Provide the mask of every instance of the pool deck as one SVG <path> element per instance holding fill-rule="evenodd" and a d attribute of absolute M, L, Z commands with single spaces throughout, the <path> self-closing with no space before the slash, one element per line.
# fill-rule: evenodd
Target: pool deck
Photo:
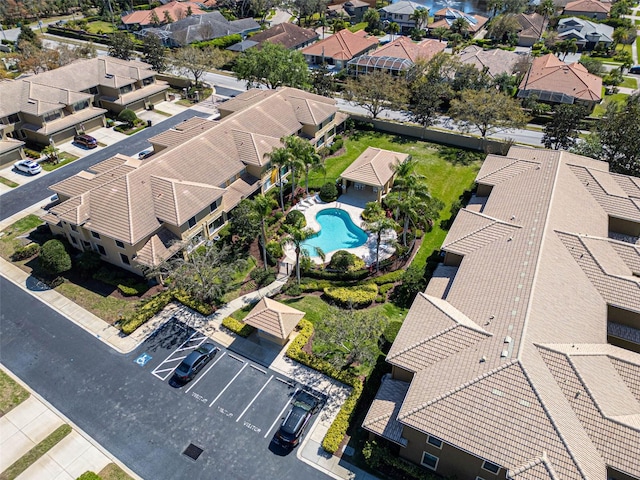
<path fill-rule="evenodd" d="M 364 208 L 361 198 L 345 194 L 339 197 L 337 201 L 326 203 L 321 201 L 317 194 L 302 201 L 292 208 L 303 212 L 307 221 L 307 227 L 312 229 L 317 232 L 321 229 L 316 219 L 317 212 L 325 209 L 334 208 L 340 209 L 346 211 L 355 225 L 360 227 L 362 224 L 361 214 Z M 376 256 L 376 236 L 370 233 L 366 242 L 360 247 L 343 249 L 362 258 L 367 266 L 374 265 Z M 396 251 L 393 245 L 397 237 L 396 232 L 392 230 L 383 234 L 379 252 L 379 261 L 388 258 Z M 295 265 L 295 250 L 291 244 L 287 244 L 284 250 L 288 261 Z M 331 252 L 326 252 L 325 262 L 329 262 L 335 250 Z M 322 260 L 318 257 L 311 257 L 312 261 L 317 264 L 322 264 Z"/>

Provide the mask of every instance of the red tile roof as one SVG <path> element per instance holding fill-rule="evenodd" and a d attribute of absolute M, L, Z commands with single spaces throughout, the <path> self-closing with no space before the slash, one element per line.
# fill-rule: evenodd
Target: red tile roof
<path fill-rule="evenodd" d="M 369 36 L 363 30 L 353 33 L 346 29 L 344 29 L 331 36 L 303 49 L 302 53 L 306 55 L 320 56 L 346 61 L 351 59 L 359 55 L 372 48 L 378 44 L 378 39 L 373 36 Z"/>

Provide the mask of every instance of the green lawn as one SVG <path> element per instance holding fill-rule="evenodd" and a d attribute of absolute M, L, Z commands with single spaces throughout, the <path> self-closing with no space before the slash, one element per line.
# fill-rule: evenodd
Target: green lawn
<path fill-rule="evenodd" d="M 106 467 L 97 474 L 104 480 L 133 480 L 131 476 L 130 476 L 125 472 L 117 465 L 113 463 L 106 465 Z"/>
<path fill-rule="evenodd" d="M 30 394 L 22 387 L 4 372 L 5 371 L 0 370 L 0 417 L 7 413 L 28 398 Z"/>
<path fill-rule="evenodd" d="M 20 185 L 4 177 L 0 176 L 0 183 L 1 183 L 11 188 L 14 188 Z"/>
<path fill-rule="evenodd" d="M 362 30 L 368 25 L 367 22 L 362 22 L 358 23 L 348 27 L 348 31 L 349 30 L 354 33 L 360 30 Z"/>
<path fill-rule="evenodd" d="M 46 162 L 42 162 L 41 165 L 44 170 L 49 172 L 57 169 L 74 161 L 80 158 L 67 152 L 61 152 L 59 155 L 59 159 L 58 163 Z"/>
<path fill-rule="evenodd" d="M 619 85 L 617 86 L 627 88 L 637 89 L 638 84 L 636 79 L 632 77 L 622 77 L 624 78 L 623 82 Z"/>
<path fill-rule="evenodd" d="M 592 117 L 601 118 L 606 111 L 606 106 L 610 103 L 624 103 L 628 96 L 627 94 L 617 93 L 619 94 L 608 95 L 604 97 L 604 101 L 596 106 L 592 114 L 591 115 Z"/>
<path fill-rule="evenodd" d="M 19 220 L 10 226 L 3 230 L 3 234 L 0 238 L 0 256 L 8 260 L 9 260 L 15 249 L 22 245 L 18 237 L 34 229 L 43 223 L 38 216 L 31 214 Z"/>
<path fill-rule="evenodd" d="M 65 282 L 54 289 L 59 293 L 78 305 L 111 324 L 115 323 L 119 319 L 134 313 L 139 301 L 133 300 L 127 300 L 111 296 L 106 296 L 83 287 L 69 282 Z M 114 291 L 117 288 L 113 287 Z"/>
<path fill-rule="evenodd" d="M 117 31 L 117 28 L 112 25 L 111 23 L 103 21 L 96 21 L 90 22 L 87 26 L 87 32 L 95 34 L 108 34 Z"/>

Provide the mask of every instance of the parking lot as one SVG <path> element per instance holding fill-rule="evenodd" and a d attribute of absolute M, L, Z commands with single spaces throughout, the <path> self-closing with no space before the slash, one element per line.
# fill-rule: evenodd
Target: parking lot
<path fill-rule="evenodd" d="M 202 415 L 218 417 L 222 420 L 225 429 L 230 429 L 230 435 L 238 434 L 242 437 L 249 437 L 255 447 L 261 444 L 275 453 L 286 454 L 270 444 L 290 406 L 291 400 L 302 388 L 325 402 L 323 394 L 255 363 L 218 345 L 219 351 L 196 376 L 193 380 L 179 388 L 172 387 L 169 382 L 175 369 L 188 354 L 206 341 L 213 343 L 210 339 L 173 319 L 142 346 L 143 351 L 139 351 L 134 361 L 150 373 L 157 381 L 165 384 L 163 388 L 170 389 L 196 403 L 201 410 Z M 312 426 L 315 417 L 309 422 Z"/>

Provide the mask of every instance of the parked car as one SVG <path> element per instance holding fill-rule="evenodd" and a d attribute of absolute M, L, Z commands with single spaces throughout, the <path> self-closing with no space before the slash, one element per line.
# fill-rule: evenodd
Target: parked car
<path fill-rule="evenodd" d="M 637 66 L 633 66 L 629 69 L 629 73 L 634 74 L 640 74 L 640 65 L 635 65 Z"/>
<path fill-rule="evenodd" d="M 208 342 L 201 345 L 188 355 L 179 365 L 176 369 L 170 383 L 175 386 L 179 386 L 192 380 L 195 376 L 216 354 L 219 349 L 212 343 Z"/>
<path fill-rule="evenodd" d="M 142 160 L 147 158 L 151 156 L 155 153 L 153 149 L 154 148 L 148 148 L 138 153 L 138 159 Z"/>
<path fill-rule="evenodd" d="M 292 402 L 292 407 L 283 421 L 276 435 L 275 439 L 280 445 L 293 448 L 299 444 L 301 438 L 314 414 L 318 411 L 320 404 L 319 399 L 306 391 L 300 391 L 294 398 Z"/>
<path fill-rule="evenodd" d="M 40 173 L 42 171 L 42 167 L 36 162 L 29 160 L 22 160 L 14 163 L 14 168 L 19 171 L 33 175 Z"/>
<path fill-rule="evenodd" d="M 83 134 L 81 135 L 76 135 L 74 138 L 74 142 L 84 146 L 87 148 L 94 148 L 98 146 L 98 143 L 96 139 L 89 135 Z"/>

